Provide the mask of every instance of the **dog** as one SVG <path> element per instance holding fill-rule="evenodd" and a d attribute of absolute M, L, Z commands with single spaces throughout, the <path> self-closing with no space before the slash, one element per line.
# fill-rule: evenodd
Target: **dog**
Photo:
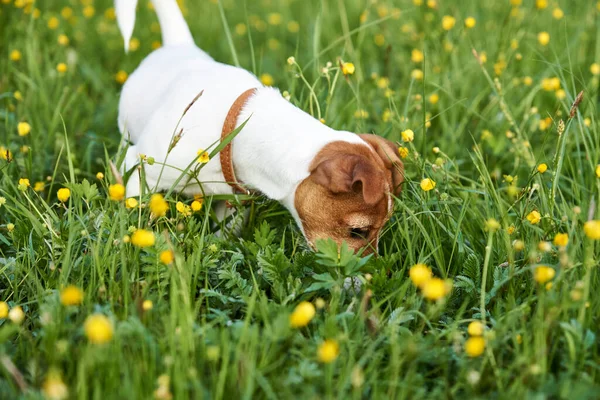
<path fill-rule="evenodd" d="M 334 130 L 293 105 L 274 88 L 266 87 L 252 74 L 244 69 L 217 62 L 195 44 L 187 24 L 175 0 L 152 0 L 161 28 L 163 45 L 145 58 L 124 84 L 120 98 L 118 124 L 124 140 L 128 141 L 123 170 L 130 170 L 140 163 L 140 155 L 152 156 L 158 162 L 145 164 L 143 174 L 133 171 L 126 185 L 126 196 L 139 196 L 143 183 L 159 191 L 172 188 L 186 195 L 200 195 L 235 194 L 251 189 L 279 202 L 289 210 L 310 246 L 314 249 L 317 240 L 331 238 L 339 244 L 345 241 L 351 249 L 369 254 L 377 251 L 380 231 L 392 214 L 394 196 L 399 195 L 404 178 L 403 166 L 394 143 L 376 135 Z M 126 50 L 133 31 L 137 0 L 115 0 L 117 22 L 123 36 Z M 207 161 L 192 179 L 181 179 L 182 174 L 205 149 L 213 148 L 244 123 L 243 127 L 219 154 Z"/>

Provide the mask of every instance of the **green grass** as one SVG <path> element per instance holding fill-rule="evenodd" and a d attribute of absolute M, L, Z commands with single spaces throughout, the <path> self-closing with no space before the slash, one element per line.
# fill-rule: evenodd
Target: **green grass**
<path fill-rule="evenodd" d="M 318 253 L 311 253 L 292 219 L 279 204 L 260 198 L 242 207 L 251 210 L 240 237 L 228 231 L 218 237 L 209 198 L 201 210 L 188 217 L 176 211 L 177 200 L 190 205 L 192 199 L 167 196 L 171 208 L 167 216 L 152 220 L 148 208 L 129 209 L 108 197 L 107 187 L 115 181 L 108 162 L 116 158 L 120 136 L 116 124 L 120 85 L 114 78 L 120 69 L 130 74 L 160 38 L 154 13 L 141 0 L 135 33 L 140 48 L 125 56 L 116 23 L 106 12 L 111 1 L 91 0 L 96 14 L 86 19 L 82 0 L 38 1 L 39 18 L 2 0 L 0 7 L 0 145 L 12 152 L 11 160 L 0 159 L 0 195 L 7 200 L 0 208 L 0 300 L 25 311 L 22 323 L 0 318 L 0 398 L 41 398 L 51 378 L 65 383 L 72 398 L 150 398 L 171 393 L 174 398 L 598 398 L 600 394 L 600 352 L 597 339 L 600 301 L 599 244 L 584 236 L 583 223 L 599 217 L 600 180 L 594 171 L 600 160 L 600 130 L 596 121 L 599 79 L 589 67 L 600 60 L 600 14 L 595 3 L 560 0 L 541 10 L 526 0 L 514 17 L 509 0 L 442 2 L 434 9 L 408 1 L 223 1 L 222 13 L 213 1 L 186 2 L 187 18 L 198 44 L 220 61 L 239 64 L 259 75 L 269 74 L 277 87 L 290 93 L 292 102 L 337 129 L 376 133 L 407 147 L 405 186 L 381 240 L 379 256 L 364 260 L 323 243 Z M 453 290 L 439 302 L 426 300 L 408 277 L 411 265 L 427 263 L 435 275 L 453 282 Z M 107 344 L 90 344 L 82 326 L 94 312 L 108 316 L 115 329 Z M 485 322 L 485 352 L 471 358 L 463 351 L 469 322 Z M 324 304 L 307 327 L 291 329 L 289 315 L 302 300 Z M 156 244 L 141 250 L 126 241 L 137 227 L 155 231 Z M 329 365 L 319 361 L 316 350 L 326 338 L 339 342 L 339 357 Z M 60 291 L 69 284 L 84 289 L 82 305 L 61 305 Z M 543 264 L 557 272 L 550 286 L 537 283 L 532 271 Z M 365 284 L 359 294 L 341 289 L 346 276 L 358 276 Z M 543 250 L 538 244 L 568 232 L 569 245 Z M 339 59 L 356 64 L 356 73 L 345 77 L 339 72 Z M 542 89 L 544 78 L 559 77 L 560 91 Z M 173 249 L 176 262 L 166 266 L 159 261 L 160 252 Z M 63 186 L 71 189 L 71 199 L 62 205 L 55 194 Z M 573 118 L 568 117 L 574 99 L 582 89 L 585 96 Z M 444 14 L 456 17 L 456 24 L 449 32 L 441 28 Z M 418 184 L 425 177 L 438 183 L 433 191 L 424 192 Z M 413 143 L 402 143 L 400 133 L 407 128 L 416 132 Z M 22 137 L 16 133 L 19 121 L 31 124 L 31 133 Z M 534 226 L 525 217 L 536 209 L 542 220 Z M 551 34 L 547 47 L 537 42 L 539 31 Z M 411 61 L 413 48 L 424 52 L 424 61 Z M 565 13 L 560 21 L 552 16 L 557 2 Z M 30 179 L 32 187 L 18 189 L 20 177 Z M 468 15 L 477 19 L 473 29 L 463 27 Z M 412 79 L 414 68 L 424 71 L 424 80 Z M 68 35 L 69 45 L 58 45 L 58 34 Z M 22 52 L 19 62 L 9 59 L 13 49 Z M 51 16 L 59 18 L 56 30 L 47 26 Z M 64 6 L 72 7 L 72 17 L 60 16 Z M 63 61 L 69 69 L 61 75 L 55 68 Z M 45 182 L 44 191 L 33 191 L 35 182 Z M 471 50 L 488 59 L 481 66 Z M 549 169 L 541 175 L 536 167 L 543 162 Z M 151 300 L 154 308 L 144 311 L 143 301 Z M 297 66 L 285 62 L 294 55 Z M 501 224 L 495 231 L 490 218 Z"/>

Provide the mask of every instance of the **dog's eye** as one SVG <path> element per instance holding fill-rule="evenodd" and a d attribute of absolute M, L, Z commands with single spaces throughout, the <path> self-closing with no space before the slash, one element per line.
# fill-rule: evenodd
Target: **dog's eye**
<path fill-rule="evenodd" d="M 350 234 L 351 238 L 356 239 L 364 239 L 368 237 L 369 232 L 369 228 L 351 228 L 350 230 Z"/>

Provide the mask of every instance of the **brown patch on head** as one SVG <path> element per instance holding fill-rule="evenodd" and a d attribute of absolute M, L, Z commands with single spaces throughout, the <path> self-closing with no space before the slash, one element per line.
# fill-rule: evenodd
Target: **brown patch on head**
<path fill-rule="evenodd" d="M 376 252 L 380 229 L 390 217 L 392 201 L 389 193 L 398 194 L 403 177 L 402 164 L 395 152 L 394 143 L 373 135 L 361 135 L 368 145 L 343 142 L 334 142 L 327 145 L 318 153 L 309 168 L 310 174 L 298 187 L 295 196 L 295 207 L 301 221 L 304 232 L 309 243 L 313 246 L 318 239 L 332 238 L 339 243 L 345 241 L 355 251 L 367 246 L 364 254 Z"/>

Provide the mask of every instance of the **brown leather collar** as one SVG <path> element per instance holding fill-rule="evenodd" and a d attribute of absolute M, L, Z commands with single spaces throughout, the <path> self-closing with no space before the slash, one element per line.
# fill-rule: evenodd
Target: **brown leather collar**
<path fill-rule="evenodd" d="M 249 191 L 241 186 L 235 175 L 232 157 L 232 140 L 220 151 L 220 160 L 222 172 L 226 182 L 233 188 L 234 192 L 249 194 Z M 221 142 L 236 128 L 238 117 L 250 96 L 254 94 L 257 89 L 253 88 L 245 91 L 235 100 L 230 108 L 223 125 L 221 136 Z"/>

